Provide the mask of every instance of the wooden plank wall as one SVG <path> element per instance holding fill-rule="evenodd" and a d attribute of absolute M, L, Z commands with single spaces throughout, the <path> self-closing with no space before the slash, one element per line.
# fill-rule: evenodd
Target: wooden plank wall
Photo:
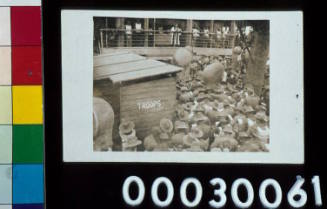
<path fill-rule="evenodd" d="M 137 135 L 141 141 L 146 137 L 153 126 L 159 126 L 160 119 L 166 117 L 172 119 L 174 113 L 176 102 L 176 77 L 170 77 L 166 78 L 128 85 L 121 88 L 121 98 L 120 115 L 121 119 L 125 119 L 133 121 L 135 123 Z M 149 104 L 157 101 L 160 100 L 160 108 L 157 106 L 153 108 L 145 109 L 139 107 L 140 104 Z"/>
<path fill-rule="evenodd" d="M 114 145 L 113 150 L 121 150 L 121 140 L 119 134 L 119 124 L 122 119 L 130 120 L 135 123 L 136 133 L 140 140 L 142 140 L 151 132 L 149 132 L 153 126 L 158 126 L 161 119 L 165 117 L 172 119 L 173 117 L 176 104 L 176 77 L 170 77 L 166 78 L 162 78 L 138 83 L 134 83 L 124 86 L 114 85 L 107 79 L 96 81 L 94 81 L 94 96 L 98 96 L 104 98 L 113 108 L 115 115 L 113 138 Z M 139 104 L 146 104 L 160 100 L 160 109 L 157 105 L 155 108 L 146 109 L 140 108 Z"/>

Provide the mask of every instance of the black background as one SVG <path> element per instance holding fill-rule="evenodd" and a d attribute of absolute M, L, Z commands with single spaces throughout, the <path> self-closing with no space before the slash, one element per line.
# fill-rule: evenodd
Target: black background
<path fill-rule="evenodd" d="M 128 176 L 137 175 L 143 179 L 146 189 L 146 196 L 140 208 L 156 208 L 152 202 L 150 192 L 152 183 L 157 177 L 164 176 L 168 177 L 174 184 L 175 194 L 173 201 L 169 208 L 183 208 L 179 195 L 180 184 L 186 177 L 195 177 L 201 181 L 204 192 L 199 208 L 209 208 L 208 202 L 213 196 L 213 189 L 209 185 L 209 180 L 215 177 L 222 177 L 227 182 L 227 203 L 225 208 L 235 208 L 230 196 L 230 188 L 233 181 L 238 178 L 247 178 L 252 183 L 255 193 L 255 199 L 252 208 L 263 208 L 258 197 L 258 189 L 261 182 L 267 178 L 274 178 L 281 184 L 283 192 L 283 200 L 280 208 L 290 208 L 287 201 L 287 193 L 294 183 L 298 174 L 306 179 L 305 188 L 308 195 L 308 201 L 305 208 L 315 208 L 311 178 L 315 175 L 320 175 L 324 208 L 327 203 L 327 193 L 326 176 L 323 169 L 325 165 L 325 144 L 326 122 L 324 122 L 326 114 L 325 101 L 324 61 L 326 60 L 324 51 L 325 37 L 323 17 L 324 11 L 321 5 L 314 9 L 308 2 L 283 0 L 249 1 L 203 1 L 146 1 L 70 0 L 45 0 L 43 4 L 43 32 L 44 84 L 45 138 L 46 208 L 51 209 L 128 208 L 124 202 L 121 195 L 123 182 Z M 274 10 L 304 10 L 304 37 L 305 49 L 304 53 L 305 103 L 305 165 L 299 165 L 208 164 L 161 164 L 139 163 L 135 164 L 121 163 L 62 163 L 62 139 L 61 58 L 61 46 L 60 15 L 61 9 L 107 9 L 178 10 L 234 10 L 238 11 L 257 10 L 269 11 Z"/>

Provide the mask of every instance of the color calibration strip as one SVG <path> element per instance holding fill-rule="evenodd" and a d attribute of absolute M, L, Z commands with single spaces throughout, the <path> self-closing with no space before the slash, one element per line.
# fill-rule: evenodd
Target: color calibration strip
<path fill-rule="evenodd" d="M 25 6 L 23 1 L 12 1 L 13 4 L 5 5 L 0 1 L 0 209 L 42 209 L 44 205 L 44 155 L 42 93 L 41 32 L 41 12 L 40 1 L 37 7 L 28 0 Z"/>

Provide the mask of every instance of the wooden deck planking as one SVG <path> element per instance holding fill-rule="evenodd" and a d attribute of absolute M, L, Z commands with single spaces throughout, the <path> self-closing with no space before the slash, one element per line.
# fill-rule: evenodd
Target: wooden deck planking
<path fill-rule="evenodd" d="M 171 65 L 163 65 L 165 66 L 160 66 L 153 68 L 142 70 L 132 72 L 124 73 L 113 75 L 110 76 L 110 80 L 114 83 L 126 81 L 129 81 L 144 78 L 160 75 L 178 72 L 182 70 L 182 68 Z"/>
<path fill-rule="evenodd" d="M 94 78 L 97 80 L 107 78 L 112 75 L 118 74 L 121 73 L 125 73 L 133 71 L 137 71 L 152 68 L 154 68 L 159 66 L 168 65 L 165 63 L 154 60 L 149 60 L 151 59 L 147 60 L 139 60 L 132 62 L 118 64 L 112 65 L 106 65 L 94 68 Z"/>
<path fill-rule="evenodd" d="M 130 54 L 130 52 L 126 51 L 114 51 L 116 52 L 109 53 L 101 54 L 94 56 L 95 59 L 99 59 L 106 56 L 114 56 L 124 54 Z"/>
<path fill-rule="evenodd" d="M 139 60 L 144 60 L 147 58 L 136 54 L 128 53 L 126 54 L 119 54 L 114 56 L 110 56 L 110 54 L 107 56 L 103 56 L 96 58 L 94 56 L 94 64 L 93 62 L 94 67 L 98 67 L 104 65 L 112 65 L 127 62 L 131 62 Z"/>

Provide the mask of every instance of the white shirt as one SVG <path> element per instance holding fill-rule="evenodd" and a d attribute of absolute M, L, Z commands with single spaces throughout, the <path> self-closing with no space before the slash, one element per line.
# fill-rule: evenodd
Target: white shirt
<path fill-rule="evenodd" d="M 228 34 L 229 30 L 229 27 L 223 27 L 223 31 L 222 29 L 223 33 L 223 37 L 227 36 L 225 35 Z"/>
<path fill-rule="evenodd" d="M 198 29 L 194 28 L 192 31 L 193 33 L 193 37 L 199 37 L 200 35 L 199 36 L 200 31 Z"/>
<path fill-rule="evenodd" d="M 135 26 L 136 31 L 139 32 L 142 30 L 142 26 L 141 23 L 136 23 Z"/>
<path fill-rule="evenodd" d="M 127 25 L 125 26 L 126 30 L 126 34 L 128 35 L 131 35 L 132 33 L 132 26 L 131 25 Z"/>

